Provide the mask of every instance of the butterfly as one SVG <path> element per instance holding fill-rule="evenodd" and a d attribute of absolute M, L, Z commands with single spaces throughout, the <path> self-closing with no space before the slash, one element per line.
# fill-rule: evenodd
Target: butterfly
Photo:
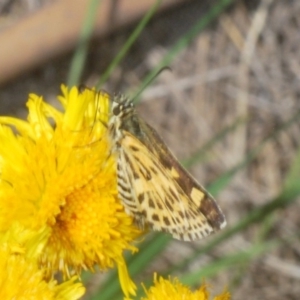
<path fill-rule="evenodd" d="M 154 129 L 138 116 L 133 101 L 122 95 L 117 95 L 112 98 L 111 113 L 108 123 L 108 134 L 112 144 L 112 151 L 116 156 L 117 177 L 118 195 L 125 208 L 126 213 L 132 216 L 139 228 L 149 227 L 157 231 L 163 231 L 169 233 L 176 239 L 187 241 L 193 241 L 204 237 L 215 231 L 224 228 L 227 222 L 221 210 L 213 198 L 180 164 Z"/>

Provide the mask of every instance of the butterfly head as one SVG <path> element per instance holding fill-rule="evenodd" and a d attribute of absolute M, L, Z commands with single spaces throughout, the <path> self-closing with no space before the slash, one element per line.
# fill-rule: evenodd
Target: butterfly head
<path fill-rule="evenodd" d="M 123 137 L 123 131 L 130 131 L 130 128 L 135 127 L 135 122 L 136 117 L 135 108 L 133 102 L 129 98 L 122 95 L 116 95 L 112 100 L 111 109 L 111 113 L 108 126 L 108 132 L 113 143 L 117 148 L 120 147 L 120 144 Z"/>
<path fill-rule="evenodd" d="M 119 118 L 125 118 L 133 113 L 134 109 L 134 105 L 132 101 L 128 98 L 123 95 L 118 95 L 114 97 L 111 110 L 112 114 L 112 116 Z"/>

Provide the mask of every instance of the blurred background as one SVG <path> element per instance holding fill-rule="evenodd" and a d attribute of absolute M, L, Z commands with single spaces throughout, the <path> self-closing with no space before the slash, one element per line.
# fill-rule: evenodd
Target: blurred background
<path fill-rule="evenodd" d="M 215 294 L 228 287 L 234 299 L 300 299 L 300 253 L 299 228 L 300 222 L 299 181 L 300 107 L 300 2 L 296 0 L 221 1 L 173 0 L 163 2 L 144 27 L 124 57 L 109 76 L 102 88 L 111 93 L 119 92 L 130 94 L 140 89 L 144 78 L 153 70 L 166 66 L 170 68 L 160 72 L 141 94 L 138 110 L 148 123 L 154 126 L 179 159 L 216 198 L 227 218 L 227 229 L 204 240 L 188 243 L 172 240 L 169 236 L 151 233 L 143 243 L 139 255 L 128 258 L 132 275 L 137 285 L 153 281 L 153 273 L 178 275 L 182 282 L 198 287 L 204 277 Z M 90 40 L 78 45 L 88 7 L 92 1 L 48 0 L 0 0 L 0 114 L 26 117 L 26 103 L 29 92 L 41 95 L 51 103 L 55 102 L 62 83 L 72 82 L 70 73 L 75 53 L 84 44 L 88 49 L 83 69 L 77 82 L 94 87 L 125 44 L 141 19 L 150 9 L 155 1 L 145 0 L 102 1 L 95 16 L 95 28 Z M 85 299 L 121 299 L 115 272 L 87 275 L 88 289 Z"/>

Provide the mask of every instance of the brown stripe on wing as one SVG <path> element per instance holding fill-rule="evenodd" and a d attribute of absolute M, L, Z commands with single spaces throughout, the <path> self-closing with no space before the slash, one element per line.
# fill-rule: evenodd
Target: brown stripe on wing
<path fill-rule="evenodd" d="M 197 207 L 197 210 L 203 214 L 207 219 L 210 224 L 215 230 L 219 230 L 225 226 L 225 218 L 219 207 L 213 198 L 209 195 L 207 191 L 199 185 L 187 171 L 183 169 L 183 168 L 178 162 L 174 160 L 173 163 L 173 168 L 178 172 L 179 176 L 174 179 L 182 189 L 187 196 L 192 200 Z"/>
<path fill-rule="evenodd" d="M 214 229 L 218 230 L 222 228 L 226 225 L 226 222 L 225 217 L 216 203 L 208 194 L 205 194 L 205 198 L 202 199 L 200 204 L 199 209 L 206 217 L 209 222 Z"/>
<path fill-rule="evenodd" d="M 123 153 L 122 153 L 124 157 L 125 163 L 129 165 L 130 167 L 130 169 L 134 178 L 135 179 L 139 179 L 139 175 L 136 171 L 135 168 L 126 152 L 124 150 Z"/>

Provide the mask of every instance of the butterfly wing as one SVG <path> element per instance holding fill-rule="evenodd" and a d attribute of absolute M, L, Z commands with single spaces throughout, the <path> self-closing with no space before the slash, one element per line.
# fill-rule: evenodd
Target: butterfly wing
<path fill-rule="evenodd" d="M 155 230 L 169 232 L 175 238 L 189 241 L 201 238 L 220 228 L 225 225 L 225 220 L 223 215 L 216 203 L 211 197 L 181 166 L 154 130 L 142 120 L 138 120 L 141 127 L 141 133 L 138 138 L 127 131 L 123 131 L 122 145 L 118 155 L 118 183 L 119 195 L 124 204 L 126 211 L 133 216 L 140 225 L 148 224 Z"/>
<path fill-rule="evenodd" d="M 215 230 L 220 230 L 226 226 L 226 220 L 224 215 L 215 200 L 193 177 L 178 161 L 154 129 L 140 118 L 140 125 L 143 131 L 147 132 L 147 138 L 142 139 L 141 142 L 154 153 L 165 168 L 170 174 L 174 181 L 175 180 L 189 200 L 189 204 L 193 207 L 193 203 L 197 208 L 206 218 L 213 228 Z"/>

